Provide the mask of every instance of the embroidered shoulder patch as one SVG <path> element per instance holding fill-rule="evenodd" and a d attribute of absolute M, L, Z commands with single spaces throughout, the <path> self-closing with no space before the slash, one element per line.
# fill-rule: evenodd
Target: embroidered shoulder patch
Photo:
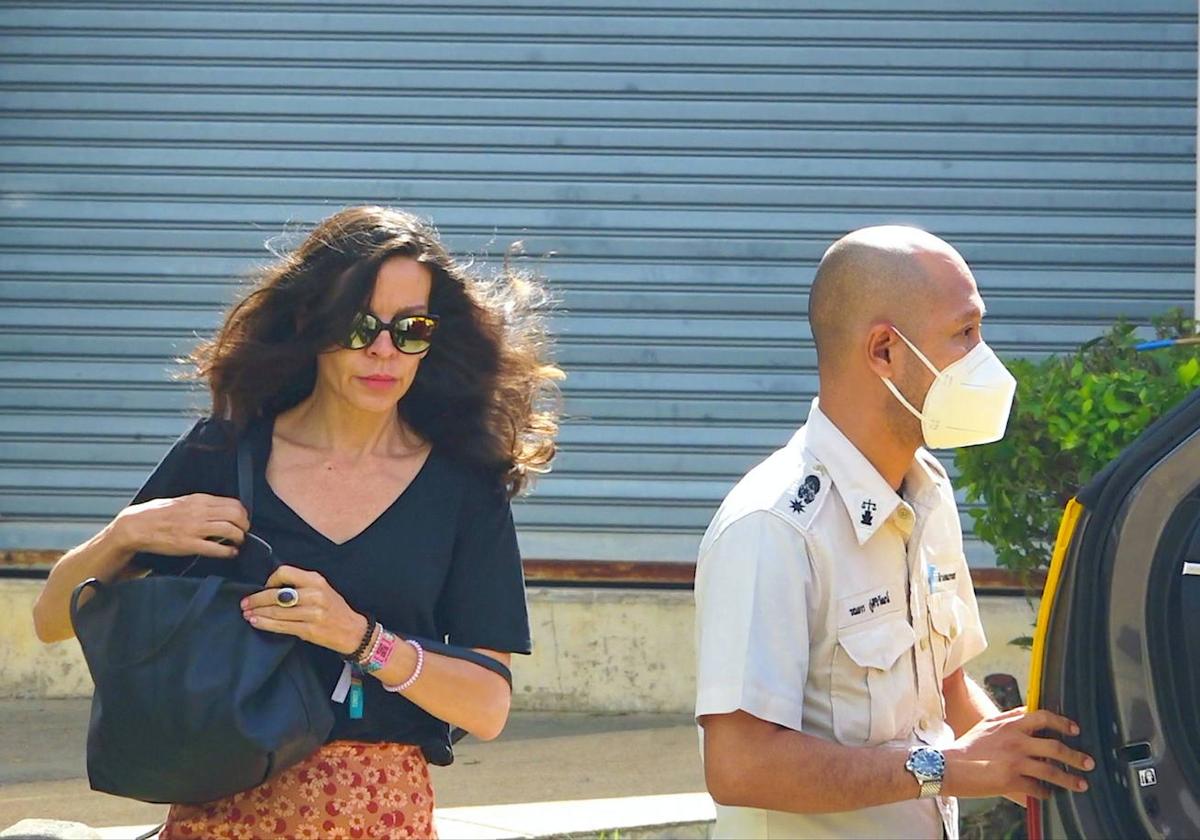
<path fill-rule="evenodd" d="M 806 529 L 828 495 L 831 482 L 822 465 L 812 463 L 802 464 L 798 465 L 798 472 L 787 490 L 779 495 L 774 505 L 775 512 L 800 529 Z"/>
<path fill-rule="evenodd" d="M 795 495 L 790 504 L 791 510 L 797 513 L 803 513 L 815 500 L 821 488 L 820 478 L 814 474 L 808 474 L 797 487 Z"/>
<path fill-rule="evenodd" d="M 762 500 L 770 505 L 769 511 L 801 532 L 807 532 L 810 525 L 831 492 L 833 482 L 825 466 L 810 452 L 804 451 L 799 458 L 788 460 L 774 476 L 769 488 L 763 488 L 769 495 Z"/>

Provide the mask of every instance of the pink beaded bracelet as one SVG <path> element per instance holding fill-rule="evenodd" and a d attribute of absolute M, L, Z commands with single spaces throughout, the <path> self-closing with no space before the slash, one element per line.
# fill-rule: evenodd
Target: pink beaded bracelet
<path fill-rule="evenodd" d="M 403 640 L 413 647 L 416 653 L 417 657 L 416 665 L 413 672 L 408 679 L 399 684 L 393 685 L 382 683 L 384 689 L 390 692 L 396 693 L 404 691 L 411 687 L 418 679 L 422 672 L 424 660 L 424 651 L 419 642 L 411 639 Z"/>

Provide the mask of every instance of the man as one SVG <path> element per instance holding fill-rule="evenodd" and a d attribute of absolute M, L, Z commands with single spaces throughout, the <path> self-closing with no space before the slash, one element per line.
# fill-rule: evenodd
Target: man
<path fill-rule="evenodd" d="M 980 337 L 984 306 L 966 262 L 948 243 L 915 228 L 888 226 L 857 230 L 832 245 L 820 263 L 810 297 L 810 321 L 818 355 L 819 398 L 791 442 L 745 476 L 726 498 L 702 541 L 696 579 L 698 674 L 697 720 L 702 728 L 706 783 L 718 806 L 717 837 L 957 837 L 957 796 L 1046 797 L 1049 785 L 1084 791 L 1084 778 L 1063 768 L 1090 771 L 1094 762 L 1055 737 L 1079 734 L 1076 724 L 1045 711 L 1001 713 L 961 668 L 987 646 L 963 552 L 958 514 L 947 474 L 923 446 L 942 448 L 990 442 L 1003 436 L 1016 383 Z"/>

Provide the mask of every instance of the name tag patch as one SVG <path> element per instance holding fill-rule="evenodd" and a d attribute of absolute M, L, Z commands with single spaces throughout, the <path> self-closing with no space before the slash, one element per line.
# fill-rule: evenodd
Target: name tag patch
<path fill-rule="evenodd" d="M 839 599 L 838 627 L 842 628 L 871 620 L 875 616 L 891 613 L 902 609 L 902 595 L 899 591 L 894 594 L 893 587 L 885 586 Z"/>
<path fill-rule="evenodd" d="M 957 588 L 957 571 L 941 571 L 937 566 L 930 566 L 930 591 L 951 591 Z"/>

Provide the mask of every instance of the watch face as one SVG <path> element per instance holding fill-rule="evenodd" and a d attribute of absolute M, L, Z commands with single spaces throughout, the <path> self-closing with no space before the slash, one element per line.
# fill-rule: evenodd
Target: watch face
<path fill-rule="evenodd" d="M 912 770 L 921 775 L 935 779 L 940 778 L 944 771 L 944 757 L 938 752 L 931 749 L 922 749 L 913 752 L 911 758 Z"/>

